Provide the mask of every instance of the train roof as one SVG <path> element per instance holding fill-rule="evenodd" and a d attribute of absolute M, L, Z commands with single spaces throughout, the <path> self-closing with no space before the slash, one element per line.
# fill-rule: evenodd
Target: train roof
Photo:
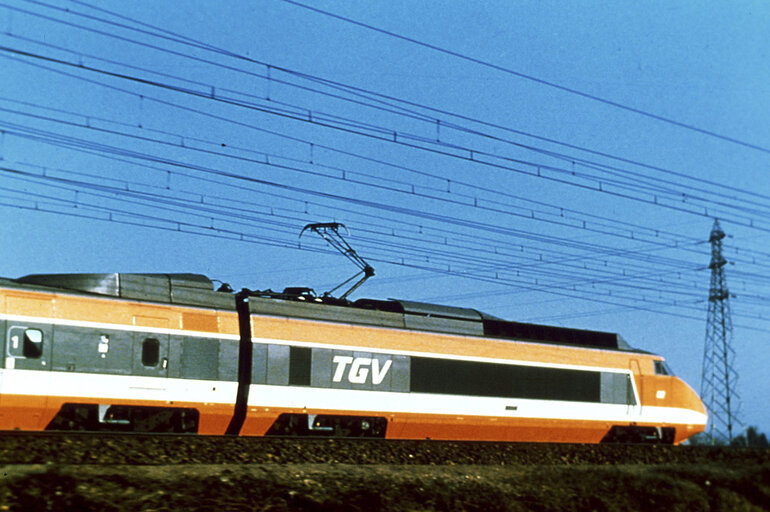
<path fill-rule="evenodd" d="M 256 292 L 249 300 L 250 312 L 261 314 L 385 327 L 546 343 L 620 350 L 633 350 L 619 334 L 509 321 L 472 309 L 396 299 L 381 300 L 362 299 L 352 302 L 316 297 L 305 288 L 295 288 L 279 293 L 270 291 Z M 126 299 L 235 310 L 235 299 L 228 286 L 215 290 L 213 281 L 201 274 L 179 274 L 91 273 L 85 274 L 41 274 L 29 275 L 13 280 L 3 280 L 9 284 L 72 291 Z"/>

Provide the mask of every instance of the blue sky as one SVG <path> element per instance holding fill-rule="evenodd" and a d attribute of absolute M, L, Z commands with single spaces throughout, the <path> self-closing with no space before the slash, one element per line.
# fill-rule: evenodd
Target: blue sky
<path fill-rule="evenodd" d="M 727 278 L 731 291 L 743 423 L 770 430 L 764 357 L 770 326 L 770 177 L 770 76 L 769 7 L 763 2 L 710 3 L 604 2 L 313 2 L 319 9 L 474 59 L 465 59 L 278 0 L 244 2 L 8 1 L 0 6 L 2 77 L 0 81 L 0 200 L 3 276 L 61 272 L 195 272 L 251 289 L 309 286 L 323 293 L 357 272 L 347 261 L 301 230 L 305 223 L 339 221 L 350 229 L 349 241 L 377 272 L 353 297 L 393 297 L 472 307 L 507 319 L 619 332 L 634 346 L 664 355 L 677 373 L 699 390 L 709 283 L 709 232 L 716 216 L 726 233 Z"/>

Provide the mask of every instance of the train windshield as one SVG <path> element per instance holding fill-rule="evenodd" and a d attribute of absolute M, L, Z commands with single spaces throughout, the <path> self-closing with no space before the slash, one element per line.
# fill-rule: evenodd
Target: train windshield
<path fill-rule="evenodd" d="M 660 360 L 656 360 L 654 363 L 655 375 L 664 375 L 673 376 L 674 374 L 670 368 L 665 361 Z"/>

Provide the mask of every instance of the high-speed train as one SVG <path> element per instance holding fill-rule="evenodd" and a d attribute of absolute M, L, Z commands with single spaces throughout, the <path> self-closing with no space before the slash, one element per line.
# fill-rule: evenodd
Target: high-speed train
<path fill-rule="evenodd" d="M 327 301 L 316 297 L 306 289 L 288 289 L 283 292 L 216 291 L 207 277 L 193 274 L 112 274 L 36 274 L 17 279 L 0 279 L 0 326 L 4 351 L 0 373 L 0 430 L 75 430 L 227 434 L 253 436 L 290 435 L 538 442 L 638 442 L 679 443 L 704 429 L 708 418 L 701 400 L 691 388 L 669 371 L 662 357 L 632 348 L 617 334 L 505 321 L 473 310 L 400 300 Z"/>

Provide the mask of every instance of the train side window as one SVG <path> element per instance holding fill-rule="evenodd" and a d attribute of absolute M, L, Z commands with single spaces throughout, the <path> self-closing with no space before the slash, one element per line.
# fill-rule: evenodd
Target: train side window
<path fill-rule="evenodd" d="M 26 358 L 40 358 L 43 353 L 43 332 L 38 329 L 33 329 L 31 328 L 24 331 L 23 348 L 23 356 Z"/>
<path fill-rule="evenodd" d="M 637 405 L 636 399 L 630 375 L 626 375 L 626 405 Z"/>
<path fill-rule="evenodd" d="M 311 379 L 311 372 L 312 352 L 311 348 L 290 346 L 289 379 L 289 385 L 304 386 L 309 386 Z"/>
<path fill-rule="evenodd" d="M 146 367 L 154 367 L 158 365 L 160 356 L 160 341 L 154 338 L 148 338 L 143 341 L 142 348 L 142 364 Z"/>
<path fill-rule="evenodd" d="M 664 375 L 668 376 L 673 375 L 673 373 L 668 366 L 664 361 L 656 360 L 654 364 L 655 375 Z"/>

